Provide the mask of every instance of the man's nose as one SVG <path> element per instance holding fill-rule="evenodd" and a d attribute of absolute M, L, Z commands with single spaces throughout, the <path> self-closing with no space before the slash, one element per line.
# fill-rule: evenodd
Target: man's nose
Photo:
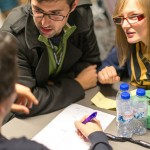
<path fill-rule="evenodd" d="M 50 19 L 48 15 L 44 15 L 41 22 L 42 26 L 47 27 L 49 26 L 52 20 Z"/>

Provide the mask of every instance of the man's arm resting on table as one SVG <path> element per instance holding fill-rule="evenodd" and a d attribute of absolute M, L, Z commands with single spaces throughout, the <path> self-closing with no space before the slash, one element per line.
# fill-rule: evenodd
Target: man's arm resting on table
<path fill-rule="evenodd" d="M 17 114 L 21 117 L 25 117 L 32 116 L 49 113 L 65 107 L 83 98 L 84 96 L 84 91 L 80 85 L 79 83 L 72 79 L 69 79 L 65 78 L 52 85 L 44 85 L 41 87 L 37 86 L 33 88 L 32 89 L 33 94 L 36 96 L 39 101 L 39 103 L 36 107 L 35 105 L 30 109 L 30 113 L 29 115 Z"/>

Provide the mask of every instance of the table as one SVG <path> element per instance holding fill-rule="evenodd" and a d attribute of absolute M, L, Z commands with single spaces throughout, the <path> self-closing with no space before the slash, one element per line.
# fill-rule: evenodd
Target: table
<path fill-rule="evenodd" d="M 59 110 L 45 115 L 42 115 L 25 119 L 19 119 L 15 118 L 10 121 L 3 126 L 2 127 L 2 134 L 9 139 L 14 137 L 17 138 L 23 136 L 25 136 L 30 139 L 33 137 L 42 129 L 54 118 L 63 110 Z M 101 109 L 93 105 L 92 104 L 90 100 L 98 91 L 100 91 L 106 96 L 110 98 L 115 99 L 115 96 L 117 92 L 117 89 L 119 89 L 119 84 L 115 84 L 111 85 L 101 85 L 86 91 L 86 93 L 85 98 L 81 100 L 78 102 L 77 103 L 91 108 L 101 110 L 101 111 L 115 115 L 116 115 L 116 112 L 114 111 L 107 110 Z M 110 143 L 112 146 L 114 150 L 124 150 L 128 148 L 136 150 L 146 150 L 148 149 L 128 142 L 120 143 L 122 142 L 116 142 L 110 141 Z M 108 127 L 105 131 L 106 132 L 111 134 L 116 135 L 116 123 L 115 118 L 114 120 Z M 145 141 L 150 142 L 150 130 L 148 130 L 147 134 L 146 134 L 142 136 L 133 136 L 134 139 L 144 140 Z"/>

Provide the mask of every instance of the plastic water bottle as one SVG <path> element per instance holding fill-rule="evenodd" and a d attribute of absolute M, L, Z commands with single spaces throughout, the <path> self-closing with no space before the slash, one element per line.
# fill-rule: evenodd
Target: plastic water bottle
<path fill-rule="evenodd" d="M 148 102 L 148 112 L 147 125 L 147 129 L 150 129 L 150 99 Z"/>
<path fill-rule="evenodd" d="M 136 123 L 136 125 L 133 132 L 134 134 L 141 135 L 145 134 L 147 130 L 146 127 L 147 129 L 147 125 L 148 109 L 148 103 L 147 99 L 145 95 L 145 90 L 141 88 L 138 88 L 136 92 L 136 96 L 133 99 L 132 104 L 134 112 L 134 119 Z"/>
<path fill-rule="evenodd" d="M 132 103 L 131 104 L 130 93 L 128 92 L 122 92 L 121 95 L 121 99 L 118 101 L 117 106 L 117 115 L 116 119 L 117 123 L 117 133 L 119 137 L 124 137 L 131 138 L 133 134 L 132 129 L 133 112 Z"/>

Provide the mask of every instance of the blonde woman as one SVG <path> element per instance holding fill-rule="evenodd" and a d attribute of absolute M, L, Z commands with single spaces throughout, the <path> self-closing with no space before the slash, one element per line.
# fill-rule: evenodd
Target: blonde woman
<path fill-rule="evenodd" d="M 150 13 L 149 8 L 150 4 L 150 0 L 118 0 L 116 4 L 116 6 L 113 17 L 114 22 L 116 25 L 116 48 L 112 50 L 108 57 L 104 60 L 102 65 L 99 69 L 98 77 L 101 84 L 112 84 L 112 83 L 120 81 L 120 73 L 125 74 L 123 75 L 128 74 L 131 79 L 131 84 L 138 87 L 149 88 L 150 86 L 150 57 L 149 53 L 150 47 L 150 32 L 149 28 L 150 24 Z"/>

